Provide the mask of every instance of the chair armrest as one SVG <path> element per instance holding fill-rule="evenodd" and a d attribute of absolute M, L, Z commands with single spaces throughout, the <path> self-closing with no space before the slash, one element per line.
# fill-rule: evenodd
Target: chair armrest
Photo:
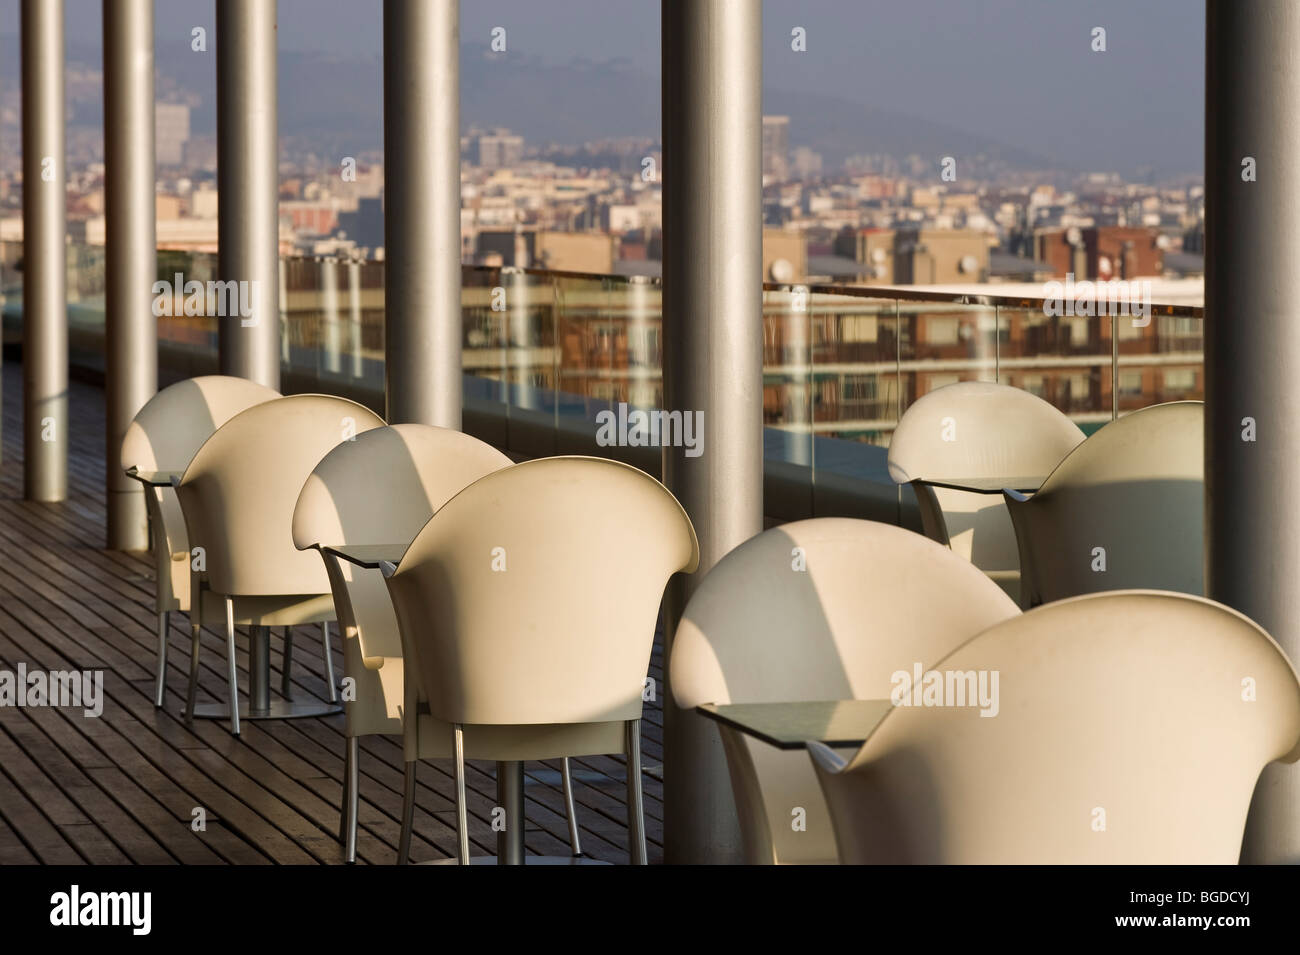
<path fill-rule="evenodd" d="M 1010 502 L 1021 503 L 1027 502 L 1031 496 L 1014 489 L 1008 488 L 1003 488 L 1002 492 L 1006 500 Z"/>

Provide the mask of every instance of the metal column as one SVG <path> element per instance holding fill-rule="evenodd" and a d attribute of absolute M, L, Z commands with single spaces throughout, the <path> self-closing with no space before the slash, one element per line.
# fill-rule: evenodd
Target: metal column
<path fill-rule="evenodd" d="M 241 310 L 218 317 L 220 369 L 223 374 L 245 377 L 277 390 L 280 385 L 280 334 L 279 307 L 276 0 L 217 0 L 217 131 L 219 204 L 218 237 L 220 281 L 240 283 Z"/>
<path fill-rule="evenodd" d="M 1300 464 L 1300 431 L 1293 419 L 1300 395 L 1300 232 L 1295 220 L 1300 204 L 1300 67 L 1294 53 L 1300 46 L 1300 6 L 1289 0 L 1207 0 L 1205 164 L 1206 200 L 1205 366 L 1206 594 L 1250 616 L 1273 635 L 1293 661 L 1300 661 L 1300 556 L 1295 544 L 1300 533 L 1300 502 L 1295 495 L 1294 472 Z M 1257 787 L 1241 856 L 1247 862 L 1300 863 L 1300 766 L 1275 764 L 1266 768 Z M 1254 159 L 1254 182 L 1243 179 L 1246 159 Z M 1244 440 L 1249 418 L 1255 423 L 1254 440 Z"/>
<path fill-rule="evenodd" d="M 156 272 L 155 213 L 154 59 L 154 0 L 103 0 L 106 254 L 106 443 L 107 547 L 122 550 L 145 550 L 150 545 L 143 485 L 124 476 L 120 452 L 125 433 L 136 413 L 157 390 L 157 328 L 151 305 Z"/>
<path fill-rule="evenodd" d="M 703 411 L 703 452 L 687 458 L 682 448 L 664 448 L 664 479 L 688 511 L 699 536 L 701 559 L 698 573 L 675 583 L 669 594 L 667 632 L 671 635 L 693 584 L 727 552 L 762 529 L 763 458 L 762 449 L 761 86 L 761 6 L 758 2 L 664 0 L 662 7 L 662 80 L 664 168 L 664 232 L 663 291 L 665 407 L 686 414 Z M 716 728 L 695 714 L 677 709 L 665 692 L 665 858 L 668 863 L 735 862 L 741 858 L 739 831 L 724 754 Z"/>
<path fill-rule="evenodd" d="M 24 477 L 24 493 L 27 500 L 52 502 L 66 499 L 68 463 L 68 339 L 66 307 L 64 80 L 64 29 L 62 0 L 23 0 L 21 7 L 22 113 L 24 254 L 23 285 Z"/>
<path fill-rule="evenodd" d="M 384 0 L 385 272 L 385 380 L 386 416 L 391 423 L 416 422 L 461 429 L 461 313 L 459 111 L 459 0 Z"/>

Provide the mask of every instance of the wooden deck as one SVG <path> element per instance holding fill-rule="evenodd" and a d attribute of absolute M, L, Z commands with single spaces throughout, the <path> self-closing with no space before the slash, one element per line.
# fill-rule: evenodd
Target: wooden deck
<path fill-rule="evenodd" d="M 157 863 L 343 863 L 338 836 L 344 748 L 343 716 L 289 721 L 244 722 L 242 738 L 232 738 L 226 722 L 198 720 L 188 726 L 180 716 L 187 674 L 189 637 L 185 615 L 172 614 L 167 700 L 163 709 L 153 708 L 155 645 L 152 566 L 145 555 L 104 550 L 104 395 L 100 389 L 73 381 L 70 390 L 72 445 L 69 498 L 56 506 L 22 500 L 21 369 L 9 362 L 3 369 L 3 463 L 0 467 L 0 670 L 103 670 L 103 716 L 87 718 L 80 709 L 0 706 L 0 864 Z M 358 863 L 394 864 L 398 839 L 403 771 L 399 738 L 366 737 L 361 741 Z M 584 854 L 597 860 L 627 862 L 623 760 L 601 756 L 572 762 Z M 412 861 L 451 857 L 454 853 L 454 792 L 449 761 L 421 762 Z M 529 763 L 527 769 L 527 848 L 530 854 L 569 854 L 558 764 Z M 662 700 L 648 704 L 642 726 L 646 816 L 651 861 L 662 859 Z M 496 801 L 493 765 L 474 763 L 468 773 L 471 852 L 495 854 L 490 818 Z M 293 669 L 296 697 L 325 695 L 323 656 L 315 627 L 296 632 Z M 204 631 L 200 700 L 226 701 L 224 636 Z M 278 688 L 279 631 L 272 638 L 273 687 Z M 246 687 L 247 641 L 239 635 L 241 686 Z M 656 645 L 651 674 L 662 687 L 661 647 Z M 197 807 L 206 813 L 206 831 L 194 832 L 191 825 Z M 343 658 L 335 635 L 335 664 Z"/>

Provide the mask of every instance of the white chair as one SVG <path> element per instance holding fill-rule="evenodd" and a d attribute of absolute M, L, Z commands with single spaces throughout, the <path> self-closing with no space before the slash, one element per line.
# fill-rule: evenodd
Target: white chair
<path fill-rule="evenodd" d="M 857 754 L 847 761 L 818 743 L 809 747 L 832 814 L 841 859 L 848 864 L 1236 864 L 1242 851 L 1243 834 L 1257 781 L 1268 762 L 1300 759 L 1300 684 L 1284 653 L 1264 631 L 1245 616 L 1204 598 L 1151 591 L 1124 591 L 1056 601 L 992 626 L 934 665 L 945 686 L 985 675 L 997 692 L 996 717 L 987 718 L 971 706 L 897 706 L 882 719 Z"/>
<path fill-rule="evenodd" d="M 669 651 L 669 688 L 677 705 L 688 709 L 707 704 L 889 699 L 892 673 L 934 662 L 989 625 L 1019 614 L 1011 599 L 968 561 L 921 535 L 890 525 L 844 518 L 820 518 L 777 526 L 738 546 L 714 566 L 698 584 L 679 623 Z M 748 863 L 835 863 L 836 849 L 829 814 L 805 754 L 780 750 L 720 725 Z M 804 809 L 805 830 L 792 830 L 792 811 Z"/>
<path fill-rule="evenodd" d="M 215 375 L 186 379 L 157 392 L 136 414 L 123 439 L 121 459 L 128 472 L 182 472 L 202 444 L 232 416 L 256 404 L 280 397 L 279 392 L 243 378 Z M 146 486 L 144 490 L 155 562 L 155 608 L 158 618 L 158 653 L 155 707 L 161 707 L 164 699 L 168 627 L 171 611 L 188 612 L 190 607 L 190 546 L 175 489 L 169 486 Z"/>
<path fill-rule="evenodd" d="M 408 862 L 415 794 L 417 759 L 452 756 L 448 732 L 429 715 L 427 701 L 419 699 L 417 682 L 405 669 L 397 621 L 381 571 L 354 564 L 325 549 L 331 546 L 401 544 L 399 554 L 447 500 L 482 476 L 510 465 L 512 460 L 486 443 L 457 431 L 418 424 L 403 424 L 373 429 L 339 445 L 322 459 L 305 483 L 294 511 L 293 528 L 295 547 L 319 549 L 329 576 L 343 642 L 346 674 L 353 679 L 353 699 L 346 701 L 346 747 L 341 839 L 348 863 L 356 860 L 359 736 L 404 734 L 406 770 L 402 832 L 398 863 Z M 561 766 L 573 855 L 581 856 L 567 757 Z M 414 713 L 414 732 L 404 733 L 404 719 Z M 376 486 L 375 475 L 383 474 L 383 485 Z"/>
<path fill-rule="evenodd" d="M 1150 406 L 1108 423 L 1069 454 L 1031 498 L 1008 492 L 1007 504 L 1017 537 L 1022 571 L 1022 604 L 1025 608 L 1079 594 L 1134 588 L 1166 590 L 1203 595 L 1204 404 L 1196 400 Z"/>
<path fill-rule="evenodd" d="M 377 415 L 353 401 L 326 395 L 293 395 L 256 405 L 231 418 L 204 443 L 187 467 L 177 489 L 190 543 L 203 548 L 203 559 L 191 582 L 192 655 L 186 714 L 193 718 L 199 666 L 199 634 L 202 625 L 224 625 L 227 639 L 231 729 L 237 736 L 240 731 L 235 649 L 235 626 L 264 627 L 322 623 L 327 680 L 331 702 L 336 698 L 327 624 L 336 617 L 328 577 L 320 559 L 293 547 L 292 520 L 297 499 L 314 466 L 336 445 L 384 423 Z M 290 650 L 287 641 L 283 670 L 287 689 Z M 250 670 L 264 661 L 250 661 Z"/>
<path fill-rule="evenodd" d="M 1004 385 L 971 381 L 944 386 L 924 395 L 907 409 L 892 435 L 888 456 L 889 473 L 896 483 L 910 483 L 916 494 L 926 535 L 974 563 L 1003 587 L 1013 599 L 1019 599 L 1020 571 L 1016 538 L 1000 493 L 985 494 L 936 486 L 935 482 L 962 480 L 999 480 L 1047 474 L 1085 438 L 1081 430 L 1054 406 L 1028 392 Z"/>
<path fill-rule="evenodd" d="M 456 768 L 459 860 L 469 862 L 464 763 L 466 756 L 503 762 L 603 754 L 625 755 L 627 762 L 629 849 L 633 863 L 646 862 L 640 762 L 640 722 L 645 684 L 663 588 L 674 572 L 693 572 L 699 561 L 694 529 L 678 501 L 657 481 L 631 466 L 597 458 L 555 457 L 534 460 L 486 475 L 449 500 L 421 531 L 387 581 L 399 624 L 407 667 L 414 672 L 453 754 Z"/>

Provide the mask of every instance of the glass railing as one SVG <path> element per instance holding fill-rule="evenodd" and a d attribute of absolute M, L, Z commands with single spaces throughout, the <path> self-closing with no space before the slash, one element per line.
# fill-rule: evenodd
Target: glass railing
<path fill-rule="evenodd" d="M 1166 401 L 1203 397 L 1201 309 L 1156 305 L 1146 322 L 1130 316 L 1051 316 L 1039 300 L 828 286 L 768 286 L 762 296 L 764 449 L 770 478 L 784 480 L 792 513 L 825 513 L 822 497 L 853 495 L 854 482 L 865 482 L 885 502 L 895 493 L 884 463 L 890 435 L 908 406 L 930 390 L 958 381 L 987 379 L 1025 389 L 1053 404 L 1090 432 L 1123 412 Z M 657 468 L 658 448 L 600 442 L 601 414 L 663 407 L 661 283 L 655 279 L 467 266 L 462 273 L 463 369 L 467 428 L 519 454 L 601 453 Z M 382 406 L 384 348 L 384 263 L 289 256 L 280 262 L 280 296 L 284 389 L 338 392 Z M 215 369 L 218 318 L 205 313 L 204 299 L 174 291 L 178 282 L 200 288 L 216 278 L 215 254 L 159 250 L 157 278 L 173 291 L 158 320 L 162 365 L 189 374 Z M 103 366 L 104 247 L 68 246 L 68 306 L 73 363 Z M 0 275 L 7 339 L 16 337 L 21 314 L 21 243 L 0 243 Z"/>

